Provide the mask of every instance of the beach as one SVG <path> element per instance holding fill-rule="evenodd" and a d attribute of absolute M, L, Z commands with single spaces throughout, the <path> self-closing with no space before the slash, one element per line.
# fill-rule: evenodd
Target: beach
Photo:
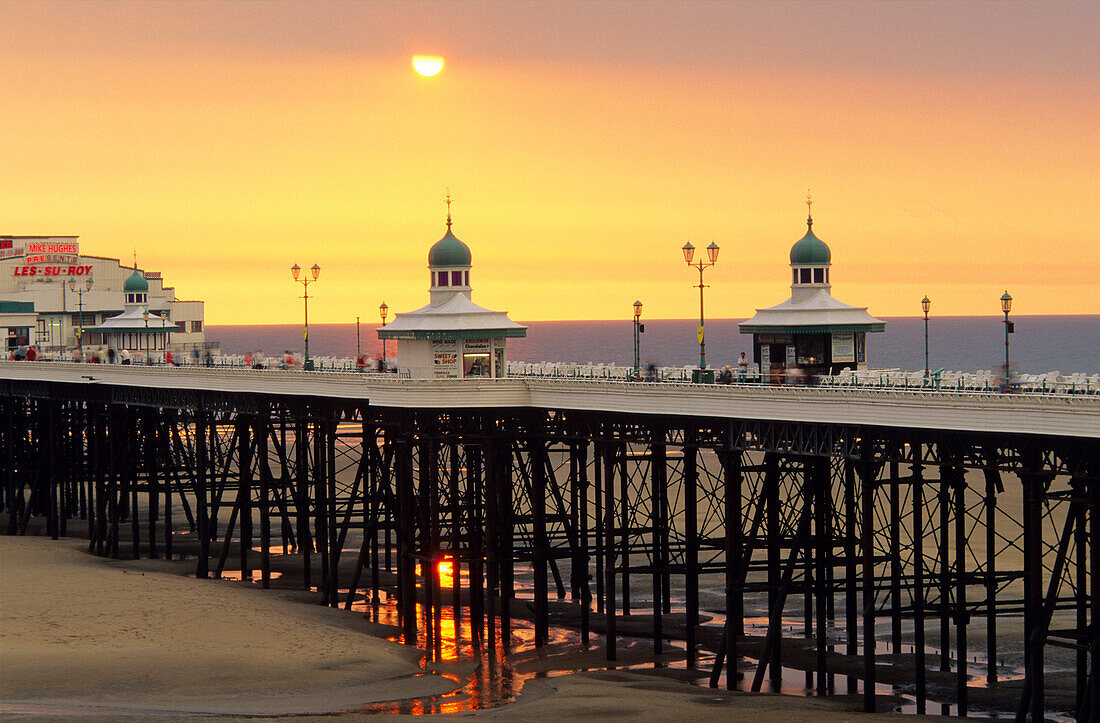
<path fill-rule="evenodd" d="M 451 677 L 420 667 L 420 650 L 385 640 L 395 629 L 369 622 L 362 614 L 323 607 L 307 592 L 261 589 L 247 583 L 188 578 L 192 563 L 157 560 L 110 560 L 87 554 L 84 540 L 0 536 L 0 717 L 29 720 L 84 719 L 90 718 L 165 719 L 348 715 L 372 702 L 424 698 L 450 692 L 464 664 L 452 664 Z M 515 701 L 477 714 L 513 720 L 624 718 L 651 720 L 755 719 L 896 720 L 898 716 L 861 714 L 859 698 L 841 696 L 821 699 L 729 693 L 696 686 L 651 671 L 595 670 L 529 681 Z"/>

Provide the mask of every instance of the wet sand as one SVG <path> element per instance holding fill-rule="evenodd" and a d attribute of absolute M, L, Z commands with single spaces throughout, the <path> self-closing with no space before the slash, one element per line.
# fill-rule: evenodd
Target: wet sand
<path fill-rule="evenodd" d="M 190 564 L 159 561 L 114 561 L 90 556 L 83 541 L 0 536 L 0 718 L 55 720 L 60 718 L 150 720 L 296 715 L 310 718 L 353 711 L 370 702 L 436 696 L 455 689 L 453 680 L 420 668 L 421 651 L 384 640 L 396 630 L 367 621 L 363 615 L 318 606 L 314 594 L 282 590 L 261 590 L 250 584 L 188 578 Z M 599 670 L 529 681 L 517 701 L 478 714 L 508 720 L 583 719 L 701 720 L 754 718 L 760 720 L 914 720 L 908 717 L 861 714 L 858 697 L 800 698 L 720 692 L 692 685 L 654 671 Z M 598 659 L 598 650 L 582 656 Z"/>

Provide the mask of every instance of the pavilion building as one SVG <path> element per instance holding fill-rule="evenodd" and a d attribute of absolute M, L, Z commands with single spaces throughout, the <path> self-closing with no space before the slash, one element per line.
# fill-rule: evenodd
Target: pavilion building
<path fill-rule="evenodd" d="M 182 331 L 165 316 L 148 310 L 149 283 L 135 267 L 133 274 L 123 284 L 124 309 L 122 313 L 105 319 L 101 324 L 84 330 L 87 344 L 94 346 L 98 345 L 118 351 L 125 350 L 137 356 L 159 358 L 170 349 L 171 333 Z"/>
<path fill-rule="evenodd" d="M 472 257 L 469 247 L 453 234 L 449 199 L 445 235 L 430 248 L 428 256 L 430 279 L 429 304 L 417 310 L 396 314 L 392 322 L 377 330 L 379 338 L 398 340 L 396 367 L 402 377 L 414 379 L 460 379 L 506 377 L 506 339 L 526 337 L 526 327 L 510 320 L 506 312 L 492 311 L 472 303 L 470 276 Z"/>
<path fill-rule="evenodd" d="M 740 333 L 753 335 L 753 360 L 764 374 L 797 366 L 815 374 L 834 374 L 844 369 L 863 369 L 866 364 L 866 333 L 885 331 L 885 322 L 870 315 L 865 307 L 853 307 L 832 298 L 830 278 L 831 254 L 829 247 L 814 234 L 812 215 L 808 215 L 806 233 L 790 250 L 790 265 L 792 272 L 791 295 L 789 299 L 773 307 L 758 309 L 752 318 L 739 324 Z"/>

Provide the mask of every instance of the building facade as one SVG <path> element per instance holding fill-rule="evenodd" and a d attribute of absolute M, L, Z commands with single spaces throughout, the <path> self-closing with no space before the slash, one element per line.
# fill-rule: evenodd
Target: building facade
<path fill-rule="evenodd" d="M 24 344 L 35 345 L 46 351 L 63 351 L 77 346 L 79 334 L 125 312 L 127 304 L 125 285 L 139 270 L 134 266 L 122 265 L 121 260 L 81 254 L 77 236 L 0 236 L 0 302 L 17 302 L 33 304 L 34 325 Z M 170 335 L 169 348 L 176 351 L 208 348 L 204 328 L 204 305 L 203 301 L 178 299 L 174 287 L 165 286 L 160 272 L 144 271 L 138 272 L 148 285 L 144 307 L 177 329 Z"/>
<path fill-rule="evenodd" d="M 429 249 L 430 297 L 428 305 L 414 311 L 396 314 L 393 322 L 377 330 L 379 339 L 398 340 L 396 367 L 401 376 L 414 379 L 464 379 L 506 377 L 506 338 L 525 337 L 527 328 L 507 318 L 507 313 L 488 310 L 473 303 L 471 297 L 470 273 L 472 262 L 470 249 L 453 234 L 451 217 L 448 211 L 445 236 Z"/>

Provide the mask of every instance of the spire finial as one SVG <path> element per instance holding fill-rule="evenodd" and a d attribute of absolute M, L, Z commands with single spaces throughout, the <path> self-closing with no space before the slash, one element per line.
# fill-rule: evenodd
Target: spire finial
<path fill-rule="evenodd" d="M 449 231 L 452 224 L 451 210 L 450 210 L 452 199 L 448 188 L 446 196 L 447 212 L 446 224 Z"/>
<path fill-rule="evenodd" d="M 807 221 L 808 227 L 812 227 L 812 203 L 813 203 L 811 191 L 808 188 L 807 198 L 806 202 L 808 210 L 808 214 Z"/>
<path fill-rule="evenodd" d="M 137 265 L 136 246 L 133 250 L 134 268 L 136 272 L 137 269 Z"/>

